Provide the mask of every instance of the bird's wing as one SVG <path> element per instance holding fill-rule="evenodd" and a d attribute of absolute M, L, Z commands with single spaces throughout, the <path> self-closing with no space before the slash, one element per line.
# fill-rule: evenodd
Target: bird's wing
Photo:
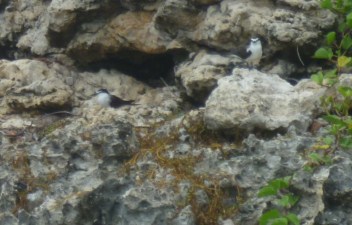
<path fill-rule="evenodd" d="M 247 52 L 251 52 L 250 47 L 252 46 L 248 46 L 246 50 Z"/>
<path fill-rule="evenodd" d="M 111 95 L 111 103 L 110 103 L 112 107 L 117 108 L 124 105 L 130 105 L 135 101 L 127 101 L 113 95 Z"/>

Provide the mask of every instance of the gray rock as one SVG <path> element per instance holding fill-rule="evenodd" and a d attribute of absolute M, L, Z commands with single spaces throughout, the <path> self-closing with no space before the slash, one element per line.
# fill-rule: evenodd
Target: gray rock
<path fill-rule="evenodd" d="M 350 175 L 352 172 L 352 165 L 350 161 L 349 163 L 345 163 L 336 165 L 331 168 L 330 171 L 328 179 L 325 181 L 324 186 L 324 193 L 326 198 L 329 199 L 334 199 L 334 201 L 346 201 L 351 200 L 352 182 Z"/>
<path fill-rule="evenodd" d="M 347 225 L 351 223 L 352 221 L 352 220 L 350 217 L 352 210 L 351 212 L 350 208 L 341 207 L 337 206 L 336 209 L 330 210 L 328 210 L 320 215 L 319 216 L 316 221 L 316 223 L 323 225 Z"/>
<path fill-rule="evenodd" d="M 80 216 L 75 223 L 94 224 L 116 224 L 121 225 L 136 224 L 157 224 L 159 225 L 166 224 L 170 217 L 170 213 L 175 208 L 167 198 L 171 195 L 165 193 L 149 184 L 145 184 L 139 188 L 128 189 L 128 185 L 115 180 L 108 180 L 107 182 L 84 198 L 79 206 L 80 210 Z"/>
<path fill-rule="evenodd" d="M 17 217 L 16 219 L 12 214 L 6 213 L 2 214 L 0 216 L 0 223 L 6 225 L 4 224 L 9 225 L 17 225 L 18 223 Z"/>
<path fill-rule="evenodd" d="M 322 165 L 309 174 L 301 169 L 307 162 L 307 155 L 319 138 L 305 132 L 310 122 L 319 112 L 319 98 L 326 91 L 306 79 L 293 86 L 276 76 L 254 70 L 239 69 L 243 60 L 235 56 L 244 50 L 250 36 L 259 36 L 263 43 L 264 56 L 261 71 L 270 71 L 271 59 L 275 54 L 292 55 L 290 51 L 298 46 L 314 45 L 335 22 L 336 17 L 328 11 L 319 9 L 317 1 L 293 0 L 262 1 L 248 0 L 131 0 L 109 1 L 81 0 L 20 0 L 16 1 L 0 0 L 0 43 L 2 57 L 16 59 L 43 56 L 34 60 L 0 61 L 0 224 L 42 225 L 83 224 L 91 225 L 106 224 L 161 224 L 188 225 L 210 223 L 248 225 L 257 225 L 259 216 L 270 208 L 270 199 L 257 198 L 258 190 L 272 179 L 294 174 L 291 189 L 301 198 L 293 210 L 301 219 L 302 224 L 351 224 L 351 157 L 348 152 L 334 151 L 332 165 Z M 161 59 L 165 56 L 175 59 L 179 66 L 174 71 L 189 96 L 203 103 L 210 93 L 205 109 L 197 108 L 190 111 L 182 105 L 181 91 L 175 86 L 151 87 L 112 68 L 124 67 L 120 61 L 133 61 L 132 65 L 142 65 L 145 59 Z M 111 93 L 127 100 L 136 100 L 137 104 L 116 109 L 98 107 L 91 96 L 97 88 L 107 88 Z M 207 221 L 202 217 L 210 216 L 207 209 L 212 209 L 214 187 L 224 195 L 215 209 L 237 209 L 227 219 L 220 213 Z M 300 70 L 283 58 L 271 71 L 285 77 Z M 64 113 L 68 117 L 26 113 L 30 111 L 70 109 L 74 111 Z M 231 129 L 232 133 L 255 132 L 242 139 L 221 131 Z M 351 86 L 350 75 L 342 75 L 342 85 Z M 104 67 L 106 62 L 111 68 L 98 68 L 98 72 L 77 71 L 76 66 L 81 70 Z M 263 130 L 268 134 L 263 140 L 254 135 Z M 193 57 L 182 62 L 185 52 L 192 52 Z M 157 67 L 155 76 L 166 75 Z M 340 100 L 335 87 L 329 90 Z M 323 135 L 327 133 L 323 125 L 318 134 Z M 127 67 L 132 71 L 149 69 Z M 167 71 L 172 72 L 172 61 Z M 159 67 L 160 61 L 152 62 Z"/>
<path fill-rule="evenodd" d="M 178 1 L 172 0 L 163 1 L 157 0 L 134 1 L 128 0 L 114 2 L 106 1 L 97 2 L 88 0 L 82 1 L 65 1 L 57 0 L 49 2 L 36 0 L 29 4 L 25 1 L 15 4 L 8 2 L 3 3 L 6 9 L 1 17 L 0 38 L 2 43 L 10 42 L 13 46 L 17 46 L 22 52 L 8 53 L 8 55 L 26 55 L 24 52 L 43 56 L 49 54 L 56 58 L 55 54 L 63 54 L 68 55 L 77 62 L 84 63 L 101 60 L 124 51 L 136 51 L 152 54 L 163 54 L 170 50 L 187 49 L 199 49 L 200 45 L 230 51 L 244 50 L 250 36 L 257 35 L 270 42 L 270 46 L 265 46 L 264 53 L 269 56 L 297 45 L 312 44 L 321 37 L 321 31 L 330 28 L 334 23 L 336 18 L 332 13 L 319 9 L 317 3 L 313 1 L 293 0 L 284 0 L 273 3 L 269 1 L 264 1 L 259 4 L 255 1 L 207 0 Z"/>
<path fill-rule="evenodd" d="M 288 83 L 280 78 L 276 75 L 270 75 L 262 73 L 256 70 L 238 69 L 234 69 L 232 75 L 223 78 L 219 80 L 217 88 L 212 92 L 207 101 L 205 111 L 204 120 L 208 128 L 213 129 L 234 129 L 238 128 L 250 131 L 255 129 L 264 130 L 273 130 L 281 128 L 287 129 L 291 124 L 301 131 L 305 131 L 308 127 L 315 114 L 319 109 L 320 96 L 323 94 L 325 89 L 316 85 L 311 81 L 302 81 L 296 86 L 292 86 Z"/>
<path fill-rule="evenodd" d="M 217 84 L 217 80 L 229 74 L 233 67 L 243 64 L 242 59 L 235 55 L 227 54 L 229 55 L 223 55 L 204 51 L 200 51 L 192 58 L 178 66 L 175 72 L 176 77 L 180 78 L 182 84 L 185 88 L 188 95 L 199 101 L 204 101 Z"/>
<path fill-rule="evenodd" d="M 227 219 L 227 220 L 220 221 L 222 222 L 219 224 L 224 225 L 234 225 L 233 221 L 231 219 Z"/>
<path fill-rule="evenodd" d="M 23 145 L 19 151 L 9 151 L 10 145 L 2 145 L 2 153 L 5 157 L 14 158 L 5 165 L 9 168 L 4 167 L 2 178 L 1 193 L 4 197 L 0 198 L 0 205 L 4 211 L 19 210 L 18 218 L 21 224 L 76 224 L 81 222 L 74 223 L 81 217 L 79 204 L 84 196 L 96 189 L 105 182 L 101 178 L 107 179 L 107 183 L 110 183 L 108 177 L 117 177 L 116 171 L 121 168 L 124 161 L 132 157 L 138 146 L 130 124 L 126 122 L 120 121 L 114 123 L 90 127 L 86 124 L 82 127 L 82 121 L 75 121 L 67 126 L 67 130 L 57 130 L 46 136 L 39 142 L 27 142 Z M 8 176 L 10 166 L 16 172 L 12 177 Z M 3 217 L 3 221 L 9 221 L 9 217 Z M 29 152 L 22 153 L 23 147 Z M 23 208 L 27 210 L 30 214 L 24 213 Z M 23 199 L 17 202 L 18 197 Z M 92 209 L 97 210 L 94 204 Z"/>
<path fill-rule="evenodd" d="M 197 29 L 193 34 L 192 40 L 223 49 L 237 49 L 244 48 L 250 36 L 255 35 L 261 36 L 270 42 L 270 50 L 265 52 L 271 53 L 280 49 L 287 48 L 287 45 L 300 45 L 303 43 L 310 43 L 318 38 L 318 30 L 322 27 L 329 27 L 333 25 L 335 17 L 331 12 L 317 10 L 318 6 L 315 2 L 308 2 L 300 0 L 296 1 L 277 1 L 277 3 L 281 3 L 286 2 L 286 4 L 281 4 L 273 5 L 273 3 L 268 1 L 263 1 L 259 3 L 256 1 L 238 1 L 224 0 L 219 4 L 213 5 L 207 8 L 205 17 L 202 23 L 198 25 Z M 301 8 L 297 14 L 297 7 Z M 287 2 L 292 6 L 287 7 Z M 296 30 L 297 26 L 302 29 Z"/>
<path fill-rule="evenodd" d="M 138 147 L 136 137 L 132 134 L 132 126 L 129 124 L 121 122 L 114 126 L 108 125 L 104 125 L 98 126 L 91 130 L 91 143 L 97 150 L 101 151 L 102 156 L 104 157 L 105 161 L 112 160 L 122 161 L 122 160 L 131 158 L 138 150 Z"/>
<path fill-rule="evenodd" d="M 191 206 L 185 206 L 187 207 L 183 208 L 176 218 L 170 223 L 173 225 L 194 225 L 196 224 L 195 221 Z"/>
<path fill-rule="evenodd" d="M 279 59 L 274 65 L 271 65 L 271 67 L 267 67 L 263 68 L 263 71 L 265 71 L 265 73 L 272 74 L 276 74 L 280 76 L 282 78 L 289 81 L 291 83 L 299 83 L 297 82 L 299 81 L 294 78 L 291 77 L 295 75 L 295 73 L 299 72 L 298 67 L 298 66 L 294 64 L 284 60 Z"/>
<path fill-rule="evenodd" d="M 70 73 L 66 67 L 54 63 L 50 66 L 43 62 L 35 60 L 19 60 L 11 62 L 2 59 L 0 72 L 2 79 L 0 87 L 0 96 L 3 96 L 0 103 L 2 107 L 0 113 L 22 110 L 38 110 L 63 109 L 70 108 L 72 103 L 72 89 L 66 84 L 62 78 L 66 76 Z"/>

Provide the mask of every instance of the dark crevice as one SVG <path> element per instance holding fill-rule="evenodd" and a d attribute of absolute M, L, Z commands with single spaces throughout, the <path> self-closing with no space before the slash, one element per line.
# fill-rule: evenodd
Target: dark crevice
<path fill-rule="evenodd" d="M 319 65 L 320 61 L 314 60 L 312 57 L 316 48 L 317 47 L 311 46 L 302 46 L 298 48 L 299 55 L 297 52 L 297 48 L 293 47 L 286 49 L 283 51 L 276 52 L 274 55 L 267 59 L 265 59 L 265 62 L 272 62 L 274 58 L 275 59 L 280 60 L 278 59 L 284 60 L 288 62 L 293 64 L 297 69 L 290 74 L 286 74 L 289 76 L 284 78 L 285 79 L 290 83 L 293 85 L 297 84 L 300 80 L 305 79 L 309 79 L 312 74 L 312 65 Z"/>
<path fill-rule="evenodd" d="M 148 54 L 140 52 L 134 51 L 123 51 L 106 59 L 87 65 L 80 66 L 80 70 L 95 72 L 99 71 L 101 69 L 116 70 L 133 77 L 153 87 L 162 87 L 166 85 L 175 85 L 174 73 L 174 69 L 175 65 L 180 59 L 185 57 L 183 56 L 189 54 L 185 51 L 173 51 L 167 52 L 163 54 Z"/>

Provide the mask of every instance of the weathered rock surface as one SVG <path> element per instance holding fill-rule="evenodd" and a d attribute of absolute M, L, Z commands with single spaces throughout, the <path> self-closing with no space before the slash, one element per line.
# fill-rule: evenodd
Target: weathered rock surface
<path fill-rule="evenodd" d="M 49 65 L 44 62 L 33 60 L 21 60 L 10 62 L 3 59 L 0 63 L 0 76 L 1 80 L 0 89 L 0 96 L 2 97 L 1 106 L 1 113 L 5 112 L 40 109 L 45 110 L 65 108 L 70 108 L 72 103 L 72 88 L 65 82 L 65 78 L 72 77 L 71 72 L 72 72 L 65 67 L 55 63 Z"/>
<path fill-rule="evenodd" d="M 197 100 L 204 101 L 215 87 L 217 84 L 217 80 L 229 74 L 233 67 L 244 64 L 241 58 L 235 55 L 223 55 L 204 51 L 200 51 L 191 59 L 178 66 L 175 72 L 176 77 L 180 78 L 183 87 L 185 87 L 187 94 Z"/>
<path fill-rule="evenodd" d="M 115 70 L 109 70 L 103 69 L 96 72 L 86 72 L 78 73 L 73 82 L 74 96 L 77 98 L 76 101 L 78 103 L 83 100 L 91 99 L 97 89 L 103 88 L 107 89 L 112 94 L 126 100 L 137 100 L 145 94 L 149 94 L 152 89 L 147 85 L 137 80 L 132 77 Z"/>
<path fill-rule="evenodd" d="M 155 115 L 157 111 L 169 114 L 178 110 L 181 102 L 180 93 L 175 87 L 167 87 L 154 89 L 139 81 L 116 70 L 106 70 L 102 69 L 97 72 L 78 72 L 60 64 L 37 60 L 22 60 L 12 61 L 2 60 L 0 63 L 0 76 L 1 80 L 0 87 L 0 103 L 1 107 L 0 114 L 23 111 L 57 111 L 69 109 L 80 106 L 74 110 L 81 115 L 83 111 L 90 112 L 90 108 L 97 108 L 93 96 L 96 90 L 102 88 L 106 88 L 113 94 L 123 99 L 130 100 L 135 100 L 137 105 L 160 106 L 162 107 L 147 108 L 143 113 L 140 109 L 140 114 L 152 114 L 149 110 L 154 110 Z M 158 116 L 154 115 L 154 119 Z"/>
<path fill-rule="evenodd" d="M 256 225 L 261 214 L 271 208 L 271 199 L 257 198 L 258 189 L 274 178 L 293 175 L 291 189 L 301 198 L 292 210 L 301 218 L 301 224 L 351 224 L 351 156 L 348 151 L 331 152 L 332 164 L 312 164 L 309 154 L 316 151 L 316 143 L 321 139 L 306 131 L 319 109 L 319 98 L 325 90 L 306 80 L 294 86 L 267 71 L 278 73 L 282 78 L 290 78 L 307 70 L 296 63 L 298 45 L 303 59 L 310 58 L 315 45 L 336 20 L 331 12 L 319 9 L 317 1 L 293 0 L 262 1 L 248 0 L 131 0 L 109 1 L 79 0 L 29 0 L 0 1 L 0 57 L 9 59 L 0 62 L 0 224 L 52 225 L 73 224 L 102 225 L 156 224 L 191 225 Z M 250 36 L 259 36 L 262 40 L 264 56 L 258 69 L 248 70 L 241 57 Z M 115 109 L 99 107 L 92 96 L 96 89 L 106 88 L 113 94 L 126 100 L 135 100 L 136 104 Z M 184 87 L 187 95 L 203 104 L 210 94 L 205 108 L 198 108 L 182 99 Z M 259 130 L 270 131 L 270 136 L 262 140 L 250 132 Z M 351 86 L 351 75 L 343 75 L 342 85 Z M 246 129 L 246 136 L 230 135 L 221 130 L 230 130 L 237 134 Z M 314 133 L 322 135 L 327 133 L 323 123 Z M 306 165 L 316 165 L 310 173 L 302 168 Z M 174 74 L 182 87 L 173 86 Z M 335 86 L 328 91 L 336 92 Z"/>
<path fill-rule="evenodd" d="M 260 72 L 256 70 L 240 69 L 234 69 L 231 76 L 224 77 L 218 81 L 218 87 L 212 92 L 207 101 L 204 120 L 208 128 L 213 129 L 243 129 L 249 131 L 256 129 L 263 130 L 273 130 L 281 128 L 287 129 L 291 125 L 295 126 L 298 130 L 305 131 L 308 127 L 313 118 L 315 113 L 319 110 L 320 97 L 324 94 L 325 89 L 320 87 L 311 81 L 304 80 L 294 87 L 284 80 L 275 75 L 271 75 Z"/>
<path fill-rule="evenodd" d="M 11 42 L 22 50 L 39 55 L 63 53 L 68 55 L 77 61 L 85 63 L 100 60 L 127 50 L 143 52 L 148 54 L 163 53 L 175 49 L 197 48 L 202 45 L 229 50 L 239 50 L 246 45 L 250 36 L 258 35 L 271 44 L 266 46 L 265 53 L 270 56 L 277 51 L 293 46 L 312 43 L 320 37 L 320 31 L 329 27 L 334 23 L 335 17 L 327 11 L 320 10 L 316 1 L 291 0 L 279 1 L 275 4 L 271 1 L 261 1 L 258 5 L 257 1 L 232 1 L 228 0 L 218 1 L 176 1 L 172 0 L 162 1 L 122 1 L 118 2 L 104 1 L 99 2 L 85 1 L 33 1 L 29 3 L 24 0 L 15 2 L 9 2 L 2 18 L 0 30 L 0 37 L 1 43 Z"/>

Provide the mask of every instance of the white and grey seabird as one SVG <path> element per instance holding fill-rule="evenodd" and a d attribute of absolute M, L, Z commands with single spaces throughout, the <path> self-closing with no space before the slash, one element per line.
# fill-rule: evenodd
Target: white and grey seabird
<path fill-rule="evenodd" d="M 96 99 L 97 103 L 103 107 L 110 107 L 117 108 L 126 105 L 130 105 L 135 101 L 127 101 L 113 95 L 109 93 L 107 89 L 98 89 L 100 90 L 96 91 Z"/>
<path fill-rule="evenodd" d="M 250 53 L 249 57 L 246 58 L 246 62 L 247 62 L 249 66 L 255 66 L 259 65 L 262 55 L 262 46 L 261 42 L 259 38 L 251 38 L 251 41 L 249 45 L 246 50 L 246 51 Z"/>

